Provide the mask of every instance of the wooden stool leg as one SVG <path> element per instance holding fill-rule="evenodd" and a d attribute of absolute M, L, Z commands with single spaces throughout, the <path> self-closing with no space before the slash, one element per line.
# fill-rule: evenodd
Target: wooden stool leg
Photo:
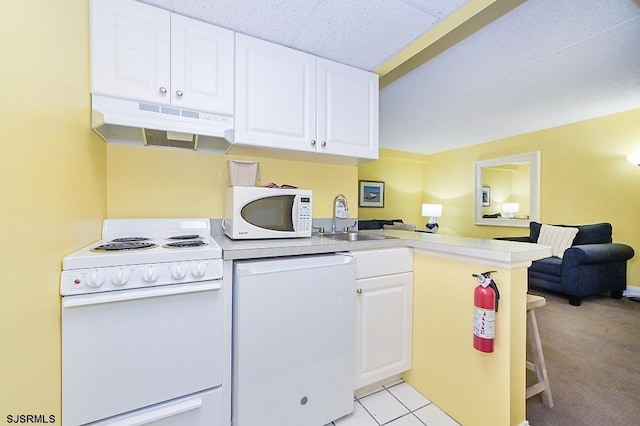
<path fill-rule="evenodd" d="M 527 314 L 527 329 L 534 360 L 533 366 L 529 365 L 532 363 L 527 363 L 529 368 L 535 371 L 538 379 L 538 383 L 526 389 L 526 399 L 536 394 L 542 392 L 542 396 L 543 404 L 551 409 L 554 405 L 549 384 L 538 328 L 536 319 L 534 309 L 530 309 Z"/>

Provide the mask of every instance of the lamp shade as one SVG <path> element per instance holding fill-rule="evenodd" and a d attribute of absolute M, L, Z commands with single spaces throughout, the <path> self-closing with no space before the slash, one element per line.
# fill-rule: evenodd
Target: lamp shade
<path fill-rule="evenodd" d="M 640 152 L 636 152 L 638 153 L 633 153 L 626 156 L 627 160 L 632 164 L 640 166 Z"/>
<path fill-rule="evenodd" d="M 442 205 L 440 204 L 422 204 L 422 216 L 427 217 L 441 217 L 442 215 Z"/>
<path fill-rule="evenodd" d="M 515 213 L 519 212 L 520 206 L 519 208 L 519 203 L 503 203 L 503 211 L 507 213 Z"/>

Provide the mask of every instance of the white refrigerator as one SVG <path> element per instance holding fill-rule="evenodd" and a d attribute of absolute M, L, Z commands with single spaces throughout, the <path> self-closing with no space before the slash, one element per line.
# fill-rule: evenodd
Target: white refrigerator
<path fill-rule="evenodd" d="M 233 289 L 233 355 L 232 414 L 234 426 L 254 426 L 258 425 L 281 426 L 322 426 L 353 411 L 354 403 L 353 399 L 355 370 L 354 350 L 355 346 L 355 259 L 347 254 L 331 254 L 242 261 L 234 261 Z"/>

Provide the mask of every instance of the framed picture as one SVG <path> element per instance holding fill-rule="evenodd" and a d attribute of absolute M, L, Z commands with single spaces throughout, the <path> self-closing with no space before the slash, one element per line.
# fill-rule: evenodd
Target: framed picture
<path fill-rule="evenodd" d="M 490 187 L 488 186 L 483 186 L 482 189 L 482 206 L 485 207 L 489 207 L 491 203 L 490 202 Z"/>
<path fill-rule="evenodd" d="M 359 180 L 359 207 L 375 207 L 380 208 L 384 207 L 384 189 L 385 183 L 380 181 L 369 181 Z"/>

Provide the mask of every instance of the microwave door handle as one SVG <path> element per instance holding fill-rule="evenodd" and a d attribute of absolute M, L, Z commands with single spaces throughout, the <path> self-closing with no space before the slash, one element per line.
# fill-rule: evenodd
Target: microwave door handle
<path fill-rule="evenodd" d="M 298 230 L 298 223 L 297 222 L 299 213 L 298 211 L 300 204 L 300 196 L 301 195 L 297 194 L 294 196 L 294 200 L 293 204 L 294 208 L 292 208 L 292 219 L 291 217 L 293 232 L 297 232 Z"/>

